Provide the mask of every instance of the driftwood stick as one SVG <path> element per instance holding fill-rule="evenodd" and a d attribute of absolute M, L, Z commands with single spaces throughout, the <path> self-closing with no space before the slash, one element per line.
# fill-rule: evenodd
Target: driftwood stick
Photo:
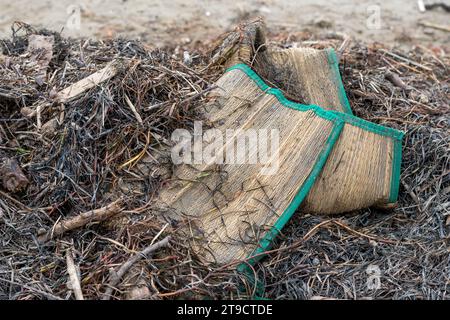
<path fill-rule="evenodd" d="M 123 277 L 133 265 L 142 259 L 147 257 L 150 254 L 159 249 L 168 245 L 171 238 L 170 235 L 162 240 L 154 244 L 149 246 L 142 251 L 134 255 L 128 260 L 119 268 L 117 272 L 113 270 L 111 270 L 110 280 L 107 286 L 108 286 L 101 300 L 108 300 L 111 298 L 113 291 Z"/>
<path fill-rule="evenodd" d="M 110 79 L 116 75 L 118 71 L 117 64 L 118 62 L 115 60 L 111 62 L 104 68 L 77 82 L 59 92 L 57 95 L 57 99 L 59 103 L 64 103 L 72 99 L 103 82 Z"/>
<path fill-rule="evenodd" d="M 73 84 L 57 93 L 56 97 L 56 101 L 61 104 L 65 103 L 70 100 L 91 89 L 103 82 L 108 80 L 114 77 L 117 73 L 119 69 L 118 66 L 119 62 L 118 60 L 114 60 L 109 63 L 102 69 L 79 81 Z M 40 129 L 42 125 L 40 118 L 42 111 L 50 104 L 45 102 L 43 103 L 36 104 L 30 108 L 31 107 L 25 107 L 21 109 L 22 114 L 29 118 L 37 116 L 38 123 L 37 124 L 38 128 Z"/>
<path fill-rule="evenodd" d="M 75 265 L 74 260 L 72 254 L 72 250 L 68 249 L 66 253 L 67 272 L 68 272 L 70 283 L 71 289 L 73 290 L 75 297 L 76 300 L 84 300 L 83 294 L 82 293 L 79 275 L 77 268 Z"/>
<path fill-rule="evenodd" d="M 140 115 L 136 109 L 136 108 L 131 101 L 127 95 L 125 93 L 125 99 L 127 104 L 133 113 L 139 124 L 143 124 L 143 121 Z"/>
<path fill-rule="evenodd" d="M 399 76 L 398 74 L 391 72 L 386 72 L 385 75 L 385 79 L 386 79 L 392 83 L 394 85 L 404 90 L 408 90 L 412 88 L 411 87 L 405 84 Z"/>
<path fill-rule="evenodd" d="M 387 50 L 383 49 L 380 50 L 380 51 L 398 60 L 400 60 L 407 63 L 420 68 L 427 71 L 432 71 L 432 69 L 421 64 L 404 57 L 393 53 Z"/>
<path fill-rule="evenodd" d="M 446 25 L 442 25 L 436 24 L 426 21 L 421 21 L 423 22 L 419 22 L 419 25 L 426 27 L 435 29 L 443 31 L 450 32 L 450 26 Z"/>
<path fill-rule="evenodd" d="M 69 219 L 64 220 L 55 224 L 52 230 L 38 237 L 38 242 L 45 242 L 66 232 L 72 230 L 82 227 L 89 223 L 103 221 L 120 213 L 123 209 L 120 205 L 122 200 L 120 199 L 104 207 L 94 210 L 79 214 L 79 215 Z"/>

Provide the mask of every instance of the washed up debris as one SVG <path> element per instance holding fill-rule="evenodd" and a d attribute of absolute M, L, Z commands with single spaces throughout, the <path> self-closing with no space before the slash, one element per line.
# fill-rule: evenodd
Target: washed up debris
<path fill-rule="evenodd" d="M 117 272 L 111 269 L 110 281 L 107 286 L 107 288 L 103 296 L 102 300 L 108 300 L 110 299 L 115 288 L 119 283 L 119 282 L 124 276 L 132 266 L 140 260 L 158 250 L 161 248 L 168 246 L 171 238 L 170 235 L 162 240 L 156 243 L 152 244 L 146 248 L 141 252 L 138 253 L 133 256 L 120 267 Z"/>
<path fill-rule="evenodd" d="M 36 65 L 36 69 L 35 80 L 38 85 L 42 86 L 46 80 L 47 74 L 47 69 L 50 62 L 53 56 L 53 52 L 54 36 L 30 35 L 28 42 L 28 46 L 27 51 L 31 54 L 30 61 L 31 65 Z"/>
<path fill-rule="evenodd" d="M 28 186 L 29 182 L 28 178 L 25 175 L 16 159 L 8 158 L 0 151 L 0 175 L 3 187 L 10 192 L 16 193 L 14 192 L 22 191 Z"/>
<path fill-rule="evenodd" d="M 63 104 L 93 88 L 101 83 L 110 79 L 116 75 L 118 70 L 118 61 L 111 61 L 107 66 L 100 70 L 77 82 L 64 89 L 59 92 L 53 97 L 56 103 Z M 21 109 L 22 114 L 30 118 L 37 116 L 37 126 L 39 130 L 42 126 L 41 120 L 43 109 L 50 104 L 48 103 L 43 103 L 39 102 L 37 105 L 30 107 L 25 107 Z"/>
<path fill-rule="evenodd" d="M 77 300 L 84 300 L 80 282 L 79 268 L 76 267 L 73 257 L 73 253 L 71 249 L 68 249 L 66 253 L 67 272 L 69 276 L 70 284 L 70 289 L 72 289 L 74 293 L 76 301 Z"/>
<path fill-rule="evenodd" d="M 58 34 L 44 30 L 38 31 L 20 24 L 11 38 L 0 41 L 0 117 L 1 151 L 7 159 L 15 159 L 29 182 L 25 189 L 14 193 L 0 185 L 0 272 L 14 273 L 14 280 L 0 276 L 0 299 L 99 299 L 106 297 L 113 299 L 139 298 L 150 299 L 236 299 L 253 297 L 264 289 L 267 298 L 287 299 L 321 297 L 347 299 L 367 296 L 366 277 L 369 266 L 378 265 L 383 275 L 383 288 L 372 293 L 373 298 L 445 298 L 447 290 L 445 270 L 448 256 L 445 244 L 450 231 L 446 225 L 448 215 L 449 107 L 446 68 L 449 62 L 445 47 L 418 48 L 409 52 L 394 50 L 380 44 L 366 45 L 356 42 L 349 44 L 340 36 L 319 37 L 305 32 L 292 33 L 272 32 L 268 34 L 274 48 L 283 49 L 306 46 L 320 51 L 330 47 L 341 48 L 339 69 L 353 114 L 368 121 L 406 132 L 399 198 L 396 207 L 373 206 L 338 216 L 321 216 L 306 214 L 300 208 L 278 236 L 270 249 L 261 253 L 259 262 L 250 267 L 258 282 L 235 269 L 246 259 L 225 265 L 206 263 L 191 244 L 194 238 L 185 230 L 199 222 L 191 216 L 163 221 L 153 205 L 163 188 L 172 182 L 173 173 L 177 171 L 170 158 L 171 136 L 175 129 L 193 130 L 195 121 L 203 120 L 207 127 L 214 125 L 204 117 L 212 93 L 219 89 L 214 85 L 225 72 L 231 57 L 244 58 L 265 82 L 278 89 L 290 100 L 295 100 L 296 92 L 275 72 L 264 74 L 257 61 L 251 61 L 252 52 L 236 51 L 244 36 L 245 24 L 221 38 L 219 48 L 210 43 L 192 43 L 175 51 L 176 46 L 153 50 L 138 42 L 125 39 L 102 41 L 64 39 Z M 33 34 L 54 37 L 52 58 L 43 84 L 36 82 L 34 71 L 29 68 L 28 39 Z M 114 76 L 91 87 L 63 103 L 56 101 L 57 93 L 102 70 L 117 59 L 124 62 Z M 117 199 L 123 199 L 120 212 L 99 223 L 95 220 L 86 219 L 76 228 L 52 235 L 61 222 L 80 220 L 80 212 L 91 212 L 108 206 Z M 169 236 L 170 243 L 146 257 L 131 259 L 154 243 Z M 37 119 L 24 116 L 20 110 L 42 104 L 41 129 L 37 129 Z M 412 90 L 402 90 L 385 77 L 387 69 L 396 73 Z M 136 262 L 117 278 L 110 268 L 117 271 L 130 260 Z M 268 229 L 254 227 L 243 235 L 261 234 Z M 189 52 L 192 61 L 189 66 L 184 63 L 183 51 Z M 308 94 L 295 101 L 305 104 Z M 38 242 L 39 235 L 49 240 Z M 323 282 L 316 281 L 319 273 Z"/>
<path fill-rule="evenodd" d="M 176 167 L 170 182 L 160 192 L 160 203 L 156 204 L 163 211 L 162 216 L 178 220 L 190 215 L 194 220 L 186 231 L 194 235 L 193 248 L 198 254 L 215 263 L 226 264 L 256 256 L 267 250 L 276 236 L 299 208 L 301 213 L 328 214 L 342 213 L 376 205 L 394 204 L 397 200 L 400 176 L 402 133 L 393 129 L 374 124 L 353 116 L 339 73 L 337 58 L 333 50 L 297 49 L 273 49 L 264 43 L 265 36 L 262 23 L 258 21 L 248 26 L 229 59 L 235 62 L 217 82 L 217 89 L 207 95 L 212 99 L 205 107 L 205 116 L 215 129 L 221 132 L 229 130 L 244 132 L 249 128 L 256 130 L 276 130 L 277 141 L 271 136 L 270 145 L 276 145 L 275 152 L 266 157 L 273 162 L 233 163 L 213 160 L 196 166 L 190 163 Z M 249 65 L 249 61 L 275 84 L 282 83 L 285 89 L 298 103 L 287 99 L 281 90 L 269 86 Z M 223 152 L 228 154 L 227 146 L 240 145 L 233 135 L 224 142 Z M 263 154 L 256 143 L 250 144 L 248 154 Z M 207 149 L 210 142 L 205 141 L 203 150 Z"/>
<path fill-rule="evenodd" d="M 66 220 L 59 222 L 54 226 L 52 227 L 50 231 L 43 234 L 39 236 L 38 240 L 41 242 L 45 242 L 53 238 L 61 235 L 66 232 L 82 227 L 89 223 L 100 222 L 112 217 L 118 214 L 123 210 L 121 206 L 122 199 L 119 199 L 108 205 L 104 207 L 94 210 L 82 213 L 76 216 Z"/>
<path fill-rule="evenodd" d="M 450 32 L 450 26 L 448 25 L 444 25 L 436 24 L 431 22 L 425 21 L 420 21 L 419 24 L 420 25 L 424 27 L 426 27 L 443 31 Z"/>

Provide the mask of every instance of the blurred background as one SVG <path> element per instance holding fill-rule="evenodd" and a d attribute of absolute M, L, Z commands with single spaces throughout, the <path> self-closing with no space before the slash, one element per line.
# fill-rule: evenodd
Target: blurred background
<path fill-rule="evenodd" d="M 287 31 L 297 31 L 302 30 L 316 33 L 339 32 L 359 40 L 370 42 L 376 41 L 401 46 L 409 46 L 418 43 L 432 45 L 448 45 L 450 38 L 450 24 L 449 1 L 404 0 L 384 1 L 302 0 L 301 1 L 275 0 L 226 1 L 222 0 L 196 0 L 192 1 L 178 0 L 165 1 L 161 0 L 35 0 L 0 0 L 0 37 L 9 37 L 11 24 L 17 20 L 23 21 L 39 27 L 43 27 L 62 32 L 64 36 L 79 37 L 109 38 L 120 36 L 133 37 L 156 46 L 174 42 L 190 43 L 200 40 L 208 40 L 230 29 L 238 22 L 260 16 L 264 17 L 269 28 Z"/>

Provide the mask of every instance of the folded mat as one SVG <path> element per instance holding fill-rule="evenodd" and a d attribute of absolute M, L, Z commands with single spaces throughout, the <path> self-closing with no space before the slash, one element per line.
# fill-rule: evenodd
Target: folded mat
<path fill-rule="evenodd" d="M 401 155 L 401 132 L 362 120 L 352 115 L 341 81 L 334 50 L 295 49 L 281 50 L 272 49 L 257 50 L 256 40 L 250 40 L 237 50 L 230 60 L 236 62 L 217 82 L 217 88 L 209 94 L 211 100 L 205 107 L 205 115 L 210 124 L 220 132 L 253 129 L 277 130 L 279 138 L 279 147 L 275 161 L 278 169 L 273 175 L 264 174 L 264 167 L 273 167 L 274 163 L 217 164 L 214 157 L 208 163 L 196 164 L 183 164 L 175 167 L 173 177 L 161 193 L 155 206 L 164 217 L 174 219 L 189 218 L 190 224 L 185 231 L 191 235 L 193 249 L 207 261 L 221 264 L 252 257 L 251 261 L 257 259 L 268 247 L 273 239 L 300 206 L 301 212 L 322 213 L 338 213 L 368 206 L 395 202 L 397 197 Z M 265 74 L 266 82 L 277 85 L 280 89 L 272 88 L 250 67 L 243 62 L 253 61 L 255 70 Z M 226 137 L 219 156 L 229 147 L 234 145 L 236 136 Z M 255 148 L 250 148 L 249 156 L 259 153 Z M 304 103 L 295 102 L 289 99 L 308 101 Z M 254 44 L 247 49 L 248 42 Z"/>
<path fill-rule="evenodd" d="M 222 165 L 214 163 L 198 165 L 180 165 L 175 170 L 172 181 L 160 194 L 161 208 L 167 208 L 166 215 L 173 217 L 189 217 L 191 222 L 190 231 L 192 233 L 195 250 L 211 262 L 226 263 L 233 260 L 246 258 L 257 246 L 264 234 L 274 226 L 278 229 L 282 227 L 304 199 L 325 162 L 343 126 L 343 121 L 336 115 L 314 106 L 301 105 L 287 100 L 279 90 L 270 88 L 246 65 L 239 65 L 225 73 L 217 83 L 218 88 L 209 95 L 214 100 L 206 106 L 209 120 L 217 130 L 223 131 L 229 129 L 242 130 L 267 128 L 279 131 L 279 150 L 273 160 L 279 163 L 233 164 L 226 163 Z M 248 159 L 259 150 L 253 146 L 249 146 Z M 231 146 L 236 142 L 232 137 L 225 141 L 224 146 Z M 277 168 L 274 174 L 267 175 L 262 169 Z"/>
<path fill-rule="evenodd" d="M 249 64 L 266 81 L 281 89 L 284 95 L 292 100 L 307 104 L 319 105 L 322 109 L 339 112 L 339 118 L 345 122 L 343 131 L 316 182 L 301 207 L 302 213 L 323 214 L 333 214 L 346 212 L 374 205 L 388 207 L 395 203 L 398 195 L 403 133 L 393 129 L 370 123 L 352 115 L 352 111 L 343 86 L 339 70 L 338 59 L 333 49 L 317 50 L 310 48 L 297 48 L 281 49 L 266 45 L 264 25 L 259 21 L 241 28 L 240 40 L 229 52 L 228 65 Z"/>

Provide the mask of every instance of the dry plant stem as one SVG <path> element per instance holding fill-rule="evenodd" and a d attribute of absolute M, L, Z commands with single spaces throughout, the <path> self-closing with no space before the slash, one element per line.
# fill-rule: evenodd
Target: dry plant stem
<path fill-rule="evenodd" d="M 123 200 L 120 199 L 104 207 L 94 210 L 82 213 L 75 217 L 61 221 L 54 226 L 51 231 L 43 235 L 38 238 L 39 242 L 45 242 L 66 232 L 72 230 L 79 228 L 89 223 L 102 221 L 112 217 L 120 213 L 123 209 L 120 205 Z"/>
<path fill-rule="evenodd" d="M 176 128 L 191 128 L 194 120 L 202 120 L 203 105 L 209 101 L 204 94 L 222 74 L 222 67 L 217 63 L 205 69 L 210 64 L 209 43 L 194 42 L 187 45 L 192 53 L 199 56 L 188 69 L 174 56 L 172 48 L 151 50 L 133 40 L 119 39 L 102 41 L 55 38 L 54 55 L 46 83 L 56 94 L 88 75 L 105 67 L 105 62 L 116 56 L 140 62 L 138 68 L 126 70 L 66 103 L 63 117 L 56 100 L 42 110 L 42 132 L 36 133 L 36 124 L 16 109 L 20 105 L 36 106 L 46 94 L 46 86 L 35 87 L 35 72 L 27 73 L 28 56 L 20 56 L 27 48 L 27 38 L 19 34 L 10 41 L 0 41 L 3 48 L 1 84 L 0 148 L 8 158 L 16 158 L 31 184 L 22 193 L 13 194 L 0 187 L 0 261 L 5 261 L 0 267 L 0 300 L 57 299 L 68 298 L 66 252 L 52 245 L 36 246 L 34 233 L 43 227 L 48 232 L 58 221 L 58 212 L 70 210 L 69 219 L 80 213 L 106 206 L 122 195 L 128 200 L 122 214 L 131 216 L 111 223 L 112 228 L 96 228 L 95 232 L 84 232 L 88 226 L 69 232 L 77 235 L 73 245 L 74 261 L 90 268 L 82 271 L 81 286 L 85 300 L 101 299 L 107 288 L 111 265 L 116 270 L 134 254 L 127 248 L 140 250 L 168 235 L 172 237 L 169 246 L 154 253 L 151 261 L 143 259 L 128 270 L 110 299 L 140 298 L 171 299 L 185 298 L 230 299 L 250 297 L 254 287 L 244 277 L 236 273 L 236 264 L 216 268 L 204 264 L 187 244 L 188 238 L 170 224 L 161 238 L 155 237 L 167 222 L 156 219 L 152 203 L 171 169 L 170 156 L 159 155 L 159 149 L 170 149 L 170 135 Z M 341 299 L 363 299 L 368 294 L 375 299 L 448 299 L 448 241 L 450 226 L 445 225 L 450 207 L 449 181 L 448 80 L 449 59 L 439 41 L 430 49 L 418 46 L 409 52 L 396 49 L 395 54 L 430 68 L 429 72 L 382 52 L 380 48 L 392 50 L 383 44 L 367 45 L 354 41 L 342 54 L 340 64 L 343 81 L 352 109 L 358 117 L 407 132 L 403 145 L 402 183 L 396 208 L 388 212 L 374 208 L 362 210 L 339 217 L 340 221 L 359 233 L 399 242 L 394 245 L 377 245 L 334 224 L 314 227 L 331 218 L 297 214 L 284 228 L 272 250 L 254 268 L 265 285 L 265 297 L 272 299 L 308 299 L 322 297 Z M 319 49 L 327 47 L 339 48 L 345 38 L 327 34 L 326 39 L 307 33 L 282 31 L 275 41 L 287 46 L 294 45 L 292 41 Z M 367 265 L 378 265 L 382 273 L 382 290 L 367 291 Z M 147 152 L 153 156 L 144 162 L 135 160 L 123 171 L 118 166 L 143 150 L 149 130 L 151 139 Z M 408 92 L 393 86 L 385 77 L 386 71 L 395 72 L 412 90 Z M 125 100 L 126 93 L 143 118 L 144 126 L 140 126 Z M 45 123 L 59 116 L 55 134 L 44 135 Z M 122 179 L 126 188 L 117 188 L 115 179 Z M 147 273 L 149 261 L 156 268 L 156 272 Z M 17 154 L 17 147 L 31 152 Z M 229 40 L 239 41 L 239 32 Z M 133 287 L 143 289 L 136 296 Z M 65 232 L 64 239 L 71 240 Z"/>
<path fill-rule="evenodd" d="M 385 77 L 386 79 L 396 86 L 404 90 L 410 89 L 402 80 L 396 73 L 390 72 L 386 72 Z"/>
<path fill-rule="evenodd" d="M 0 190 L 0 194 L 3 198 L 4 197 L 14 203 L 18 206 L 24 210 L 28 212 L 32 212 L 33 210 L 30 208 L 26 206 L 21 202 L 10 196 L 6 193 Z"/>
<path fill-rule="evenodd" d="M 125 99 L 127 104 L 132 111 L 135 117 L 139 124 L 143 125 L 143 121 L 140 115 L 136 109 L 136 108 L 131 101 L 127 95 L 125 95 Z"/>
<path fill-rule="evenodd" d="M 74 262 L 71 249 L 68 249 L 66 253 L 67 272 L 68 272 L 71 287 L 74 293 L 76 300 L 84 300 L 83 294 L 81 288 L 80 280 L 79 278 L 77 269 Z"/>
<path fill-rule="evenodd" d="M 303 237 L 303 241 L 306 241 L 313 235 L 322 227 L 326 226 L 330 224 L 334 224 L 342 228 L 355 235 L 366 238 L 373 241 L 385 243 L 390 244 L 396 244 L 399 242 L 394 240 L 384 239 L 370 235 L 368 235 L 358 231 L 351 228 L 347 225 L 339 221 L 330 219 L 332 220 L 327 220 L 320 223 L 314 227 Z"/>
<path fill-rule="evenodd" d="M 118 271 L 111 270 L 110 279 L 108 286 L 103 296 L 102 300 L 109 300 L 115 288 L 119 283 L 122 278 L 128 271 L 133 265 L 142 259 L 147 257 L 147 256 L 155 251 L 168 245 L 171 238 L 170 235 L 162 240 L 154 244 L 149 246 L 142 251 L 134 255 L 120 267 Z"/>
<path fill-rule="evenodd" d="M 430 22 L 424 21 L 420 22 L 419 21 L 419 25 L 426 27 L 435 29 L 443 31 L 450 32 L 450 26 L 444 25 L 435 24 Z"/>
<path fill-rule="evenodd" d="M 432 69 L 409 59 L 398 55 L 384 49 L 381 49 L 380 51 L 392 57 L 410 64 L 420 68 L 427 71 L 432 71 Z"/>
<path fill-rule="evenodd" d="M 41 295 L 45 297 L 50 300 L 63 300 L 63 299 L 47 292 L 37 289 L 25 284 L 20 283 L 10 280 L 2 278 L 0 278 L 0 281 L 15 285 L 20 286 L 31 291 Z"/>

